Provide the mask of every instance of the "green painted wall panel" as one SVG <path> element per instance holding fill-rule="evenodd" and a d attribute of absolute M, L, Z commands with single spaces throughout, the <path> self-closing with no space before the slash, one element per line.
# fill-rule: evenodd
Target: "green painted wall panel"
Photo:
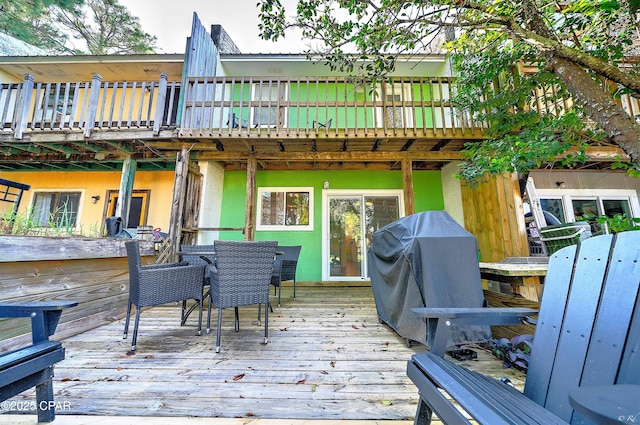
<path fill-rule="evenodd" d="M 276 240 L 283 245 L 303 245 L 298 270 L 298 281 L 321 281 L 322 209 L 322 188 L 325 180 L 329 182 L 331 189 L 402 189 L 402 171 L 261 171 L 256 174 L 256 183 L 258 187 L 314 187 L 314 231 L 256 231 L 256 240 Z M 246 187 L 246 173 L 241 171 L 236 172 L 229 171 L 225 173 L 220 227 L 243 227 L 245 219 Z M 444 208 L 440 171 L 413 171 L 416 211 L 441 210 Z M 221 239 L 243 240 L 243 235 L 239 232 L 220 232 Z"/>

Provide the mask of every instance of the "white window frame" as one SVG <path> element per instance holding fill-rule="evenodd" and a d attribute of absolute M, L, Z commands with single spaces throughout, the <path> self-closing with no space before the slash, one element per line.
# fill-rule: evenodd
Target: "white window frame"
<path fill-rule="evenodd" d="M 356 197 L 360 196 L 364 197 L 369 196 L 397 196 L 399 203 L 399 218 L 405 217 L 404 197 L 404 193 L 402 189 L 323 189 L 322 195 L 322 281 L 357 281 L 370 280 L 368 273 L 368 261 L 367 254 L 363 255 L 364 268 L 366 277 L 362 276 L 348 277 L 350 276 L 331 276 L 329 263 L 330 241 L 329 197 L 334 196 Z M 363 240 L 365 236 L 364 227 L 363 230 Z"/>
<path fill-rule="evenodd" d="M 562 199 L 563 206 L 567 223 L 576 221 L 572 205 L 572 200 L 591 199 L 595 198 L 599 207 L 599 211 L 603 211 L 602 200 L 628 200 L 631 211 L 632 217 L 640 217 L 640 204 L 638 200 L 638 196 L 636 191 L 632 189 L 537 189 L 537 194 L 540 199 L 545 198 Z"/>
<path fill-rule="evenodd" d="M 259 187 L 257 197 L 258 199 L 256 211 L 256 231 L 314 231 L 314 187 Z M 306 225 L 266 225 L 261 223 L 263 192 L 283 192 L 286 200 L 286 193 L 291 192 L 308 192 L 309 196 L 309 223 Z"/>

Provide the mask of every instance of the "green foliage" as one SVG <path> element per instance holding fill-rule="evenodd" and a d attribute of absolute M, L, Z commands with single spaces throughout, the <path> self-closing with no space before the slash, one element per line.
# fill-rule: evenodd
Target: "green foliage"
<path fill-rule="evenodd" d="M 22 235 L 31 234 L 37 226 L 33 219 L 32 211 L 30 210 L 24 213 L 18 213 L 14 216 L 12 216 L 12 211 L 8 211 L 1 216 L 0 217 L 0 234 L 7 234 Z"/>
<path fill-rule="evenodd" d="M 617 214 L 612 217 L 602 216 L 596 218 L 595 220 L 598 224 L 602 225 L 606 225 L 610 232 L 615 233 L 632 230 L 640 230 L 640 218 L 629 218 L 622 214 Z"/>
<path fill-rule="evenodd" d="M 117 0 L 10 0 L 0 0 L 0 31 L 33 45 L 55 53 L 70 54 L 92 54 L 96 55 L 119 54 L 135 54 L 152 53 L 156 47 L 157 38 L 144 32 L 137 17 L 132 16 L 127 8 L 119 4 Z"/>
<path fill-rule="evenodd" d="M 0 0 L 0 31 L 32 45 L 47 49 L 54 47 L 50 40 L 58 39 L 60 44 L 66 43 L 67 38 L 66 34 L 61 34 L 52 22 L 49 16 L 51 7 L 57 7 L 68 10 L 83 4 L 83 0 Z"/>
<path fill-rule="evenodd" d="M 268 40 L 279 40 L 291 27 L 301 30 L 304 38 L 316 43 L 316 48 L 307 52 L 310 57 L 320 55 L 331 69 L 368 76 L 376 83 L 394 71 L 395 62 L 400 54 L 430 53 L 445 45 L 459 79 L 452 100 L 461 113 L 486 123 L 492 138 L 486 142 L 467 145 L 464 165 L 459 176 L 471 182 L 481 181 L 486 175 L 514 171 L 524 172 L 547 163 L 570 166 L 586 160 L 585 149 L 587 145 L 602 142 L 624 132 L 633 140 L 640 140 L 640 127 L 630 121 L 629 128 L 610 128 L 608 115 L 597 116 L 593 109 L 579 107 L 593 104 L 594 92 L 612 92 L 607 110 L 619 109 L 614 100 L 624 94 L 640 95 L 640 78 L 633 68 L 622 68 L 621 61 L 630 52 L 634 35 L 638 33 L 638 1 L 584 0 L 557 3 L 538 0 L 477 0 L 473 2 L 444 0 L 298 0 L 295 15 L 289 22 L 281 0 L 259 0 L 261 36 Z M 556 66 L 558 58 L 585 69 L 592 78 L 591 83 L 579 87 L 566 84 L 573 75 Z M 640 142 L 632 146 L 620 146 L 635 158 L 640 157 Z M 585 128 L 585 117 L 603 126 Z M 544 105 L 542 116 L 532 112 L 534 105 Z M 632 172 L 639 172 L 635 161 L 625 166 Z M 519 72 L 521 66 L 527 66 L 527 72 Z M 610 91 L 612 81 L 618 88 Z"/>
<path fill-rule="evenodd" d="M 46 225 L 43 227 L 35 220 L 31 209 L 17 213 L 13 218 L 10 210 L 0 216 L 0 234 L 17 235 L 27 235 L 36 236 L 40 235 L 53 236 L 77 236 L 102 237 L 103 235 L 98 224 L 91 224 L 86 231 L 83 229 L 77 230 L 72 223 L 71 217 L 65 205 L 55 212 L 50 214 Z M 54 219 L 57 215 L 60 219 Z"/>

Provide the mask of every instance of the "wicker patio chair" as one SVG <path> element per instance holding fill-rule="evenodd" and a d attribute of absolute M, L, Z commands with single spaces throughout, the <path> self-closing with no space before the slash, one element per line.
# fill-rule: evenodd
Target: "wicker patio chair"
<path fill-rule="evenodd" d="M 271 284 L 278 293 L 278 306 L 280 306 L 281 298 L 281 283 L 284 281 L 293 280 L 293 299 L 296 300 L 296 273 L 298 260 L 301 249 L 301 246 L 283 246 L 279 245 L 276 249 L 283 253 L 276 256 L 274 267 L 274 272 L 271 280 Z"/>
<path fill-rule="evenodd" d="M 204 266 L 198 265 L 190 265 L 186 262 L 161 264 L 141 265 L 139 246 L 137 239 L 125 242 L 127 254 L 130 279 L 129 296 L 123 339 L 127 338 L 132 304 L 136 306 L 136 312 L 131 350 L 135 352 L 140 315 L 140 311 L 142 307 L 161 305 L 172 302 L 178 302 L 188 299 L 195 299 L 199 304 L 198 334 L 201 334 Z"/>
<path fill-rule="evenodd" d="M 210 286 L 211 300 L 218 310 L 218 317 L 216 343 L 216 353 L 220 352 L 222 312 L 224 308 L 235 307 L 235 331 L 239 332 L 239 324 L 238 307 L 248 305 L 259 304 L 265 304 L 265 343 L 268 343 L 268 316 L 269 290 L 277 244 L 277 241 L 214 241 L 216 261 L 216 272 L 211 274 Z M 260 326 L 260 312 L 257 319 Z"/>
<path fill-rule="evenodd" d="M 210 278 L 211 270 L 215 270 L 215 247 L 212 245 L 181 245 L 180 249 L 181 255 L 181 260 L 193 265 L 205 266 L 203 285 L 203 301 L 209 298 L 206 331 L 207 335 L 210 331 L 211 303 L 210 296 Z M 199 306 L 195 303 L 186 309 L 187 300 L 183 300 L 183 312 L 182 324 L 184 325 L 190 314 Z M 195 254 L 188 254 L 192 252 Z"/>

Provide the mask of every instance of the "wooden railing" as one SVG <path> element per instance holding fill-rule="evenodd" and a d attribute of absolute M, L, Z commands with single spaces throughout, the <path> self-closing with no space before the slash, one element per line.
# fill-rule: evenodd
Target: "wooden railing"
<path fill-rule="evenodd" d="M 457 109 L 451 101 L 454 79 L 447 77 L 404 77 L 373 87 L 366 81 L 343 77 L 312 78 L 308 77 L 189 77 L 183 94 L 183 108 L 180 112 L 181 83 L 167 81 L 167 74 L 161 74 L 159 81 L 137 82 L 102 82 L 100 75 L 95 74 L 89 82 L 35 83 L 33 75 L 27 75 L 22 83 L 0 83 L 0 131 L 13 132 L 15 139 L 22 139 L 24 132 L 59 130 L 80 132 L 89 138 L 95 129 L 108 130 L 145 129 L 156 135 L 164 128 L 179 127 L 179 135 L 185 137 L 333 137 L 447 137 L 484 134 L 487 124 L 473 119 L 468 114 Z M 537 98 L 528 107 L 540 113 L 563 114 L 571 105 L 571 100 L 561 100 L 552 89 L 537 92 Z M 640 106 L 638 99 L 623 95 L 620 102 L 630 115 L 638 117 Z"/>
<path fill-rule="evenodd" d="M 22 83 L 0 84 L 0 129 L 13 131 L 16 139 L 21 139 L 25 132 L 43 130 L 61 130 L 82 131 L 87 138 L 94 129 L 147 128 L 157 134 L 161 127 L 176 125 L 180 83 L 167 81 L 167 74 L 162 74 L 159 81 L 143 82 L 102 82 L 100 75 L 94 74 L 92 82 L 35 83 L 33 75 L 26 75 Z"/>
<path fill-rule="evenodd" d="M 268 136 L 272 134 L 293 136 L 312 135 L 337 135 L 362 134 L 374 136 L 413 136 L 448 130 L 466 132 L 485 129 L 484 124 L 472 120 L 466 115 L 460 113 L 451 103 L 452 79 L 445 77 L 423 78 L 408 77 L 395 79 L 391 82 L 373 87 L 366 81 L 357 81 L 349 78 L 333 77 L 314 79 L 307 77 L 300 78 L 214 77 L 192 77 L 187 79 L 183 114 L 180 129 L 183 136 L 210 136 L 217 137 L 227 135 Z"/>

